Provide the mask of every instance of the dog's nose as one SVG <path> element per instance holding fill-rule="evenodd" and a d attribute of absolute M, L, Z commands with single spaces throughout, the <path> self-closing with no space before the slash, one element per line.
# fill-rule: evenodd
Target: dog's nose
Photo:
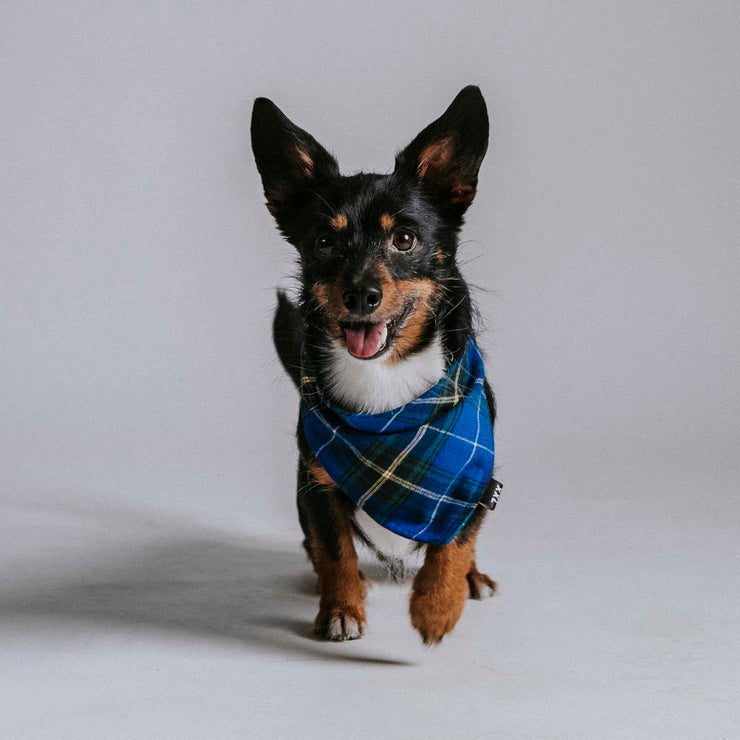
<path fill-rule="evenodd" d="M 365 284 L 357 286 L 353 286 L 344 290 L 342 296 L 343 302 L 346 308 L 353 313 L 362 314 L 370 314 L 379 306 L 382 300 L 382 291 L 379 286 L 372 284 Z"/>

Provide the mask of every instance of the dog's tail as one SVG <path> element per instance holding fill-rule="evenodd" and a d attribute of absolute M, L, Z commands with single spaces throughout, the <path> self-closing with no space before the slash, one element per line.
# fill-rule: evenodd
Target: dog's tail
<path fill-rule="evenodd" d="M 278 290 L 277 296 L 278 302 L 273 321 L 273 340 L 280 360 L 284 368 L 296 386 L 300 385 L 301 350 L 304 333 L 304 323 L 298 306 L 291 301 L 283 290 Z"/>

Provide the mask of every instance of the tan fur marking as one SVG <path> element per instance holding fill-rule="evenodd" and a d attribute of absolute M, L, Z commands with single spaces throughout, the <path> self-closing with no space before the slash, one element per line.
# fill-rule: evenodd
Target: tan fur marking
<path fill-rule="evenodd" d="M 303 178 L 313 178 L 314 174 L 314 163 L 309 153 L 304 149 L 297 145 L 290 155 L 290 160 L 296 176 Z M 280 208 L 284 203 L 289 194 L 288 189 L 277 190 L 273 189 L 265 192 L 267 202 L 266 204 L 268 209 L 273 216 L 277 216 Z"/>
<path fill-rule="evenodd" d="M 428 144 L 420 154 L 417 172 L 419 180 L 427 188 L 433 192 L 445 194 L 451 204 L 467 205 L 472 202 L 476 194 L 478 161 L 477 165 L 472 159 L 455 161 L 455 143 L 452 137 L 448 136 Z"/>
<path fill-rule="evenodd" d="M 451 202 L 456 203 L 470 203 L 474 200 L 476 193 L 476 187 L 469 185 L 461 185 L 453 189 L 452 194 Z"/>
<path fill-rule="evenodd" d="M 326 307 L 329 302 L 329 285 L 325 283 L 316 283 L 310 287 L 310 291 L 318 303 L 322 307 Z"/>
<path fill-rule="evenodd" d="M 383 213 L 380 217 L 380 223 L 382 228 L 386 231 L 392 230 L 395 224 L 395 220 L 392 215 L 387 213 Z"/>
<path fill-rule="evenodd" d="M 428 545 L 424 564 L 414 579 L 410 604 L 410 614 L 413 627 L 420 633 L 425 643 L 431 645 L 439 643 L 443 637 L 451 632 L 461 616 L 470 589 L 466 575 L 470 572 L 474 554 L 474 543 L 469 540 L 463 545 L 453 542 L 445 546 Z"/>
<path fill-rule="evenodd" d="M 307 468 L 309 473 L 318 484 L 326 486 L 331 486 L 335 485 L 334 482 L 315 457 L 312 457 L 307 463 Z"/>
<path fill-rule="evenodd" d="M 390 300 L 396 307 L 396 315 L 401 312 L 409 300 L 413 300 L 413 309 L 404 326 L 398 330 L 393 350 L 386 361 L 391 364 L 395 364 L 405 358 L 418 344 L 429 321 L 432 317 L 436 309 L 440 293 L 440 287 L 434 281 L 423 279 L 397 281 L 391 280 L 383 283 L 384 301 L 387 292 Z"/>
<path fill-rule="evenodd" d="M 296 159 L 296 163 L 298 167 L 299 174 L 301 174 L 307 178 L 312 178 L 314 173 L 314 163 L 309 153 L 301 147 L 296 147 L 295 151 Z"/>
<path fill-rule="evenodd" d="M 441 248 L 436 250 L 435 255 L 435 259 L 436 263 L 440 265 L 444 264 L 446 258 L 444 253 L 442 249 Z"/>
<path fill-rule="evenodd" d="M 389 357 L 387 361 L 390 364 L 396 364 L 404 359 L 412 349 L 418 346 L 424 331 L 425 326 L 429 317 L 429 311 L 424 307 L 417 307 L 407 321 L 406 324 L 397 336 L 393 353 Z"/>
<path fill-rule="evenodd" d="M 343 315 L 347 313 L 342 300 L 342 289 L 339 281 L 336 283 L 315 283 L 311 288 L 311 293 L 315 298 L 319 306 L 326 314 L 329 319 L 328 328 L 331 335 L 334 339 L 340 341 L 343 337 L 343 332 L 336 322 L 341 319 Z"/>
<path fill-rule="evenodd" d="M 454 142 L 452 138 L 448 136 L 427 145 L 420 155 L 418 169 L 418 175 L 420 180 L 424 180 L 427 176 L 428 170 L 431 177 L 434 177 L 436 172 L 445 170 L 449 165 L 454 155 Z"/>
<path fill-rule="evenodd" d="M 338 213 L 329 221 L 333 229 L 339 231 L 348 228 L 348 220 L 346 214 Z"/>
<path fill-rule="evenodd" d="M 342 297 L 341 276 L 337 281 L 330 283 L 315 283 L 311 288 L 311 292 L 316 299 L 319 305 L 327 314 L 330 319 L 341 320 L 347 318 L 348 313 L 343 303 Z"/>

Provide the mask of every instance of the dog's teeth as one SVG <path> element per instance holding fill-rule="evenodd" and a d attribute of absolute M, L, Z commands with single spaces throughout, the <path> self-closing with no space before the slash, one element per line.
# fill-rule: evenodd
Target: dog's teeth
<path fill-rule="evenodd" d="M 388 324 L 385 324 L 381 335 L 380 347 L 381 349 L 385 347 L 387 339 L 388 333 Z"/>

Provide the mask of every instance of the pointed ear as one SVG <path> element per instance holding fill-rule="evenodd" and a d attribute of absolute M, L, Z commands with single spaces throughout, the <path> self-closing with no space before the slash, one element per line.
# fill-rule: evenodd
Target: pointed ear
<path fill-rule="evenodd" d="M 251 138 L 253 151 L 269 209 L 277 219 L 283 209 L 308 189 L 315 188 L 323 179 L 339 176 L 338 166 L 335 159 L 309 134 L 294 124 L 268 98 L 257 98 L 254 103 L 251 122 Z"/>
<path fill-rule="evenodd" d="M 487 149 L 489 125 L 486 105 L 479 88 L 475 86 L 468 86 L 461 91 L 441 117 L 425 128 L 396 158 L 396 171 L 415 179 L 422 188 L 435 197 L 439 205 L 453 218 L 461 218 L 475 196 L 479 168 Z"/>

